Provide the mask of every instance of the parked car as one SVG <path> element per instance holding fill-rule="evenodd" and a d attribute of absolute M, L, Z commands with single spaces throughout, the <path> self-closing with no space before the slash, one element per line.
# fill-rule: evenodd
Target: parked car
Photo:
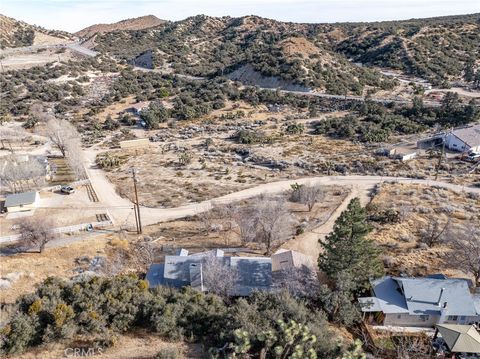
<path fill-rule="evenodd" d="M 61 191 L 62 193 L 71 194 L 75 192 L 75 189 L 74 188 L 70 186 L 64 185 L 65 186 L 61 186 Z"/>
<path fill-rule="evenodd" d="M 479 162 L 480 160 L 480 153 L 479 153 L 471 152 L 473 153 L 469 153 L 469 154 L 466 158 L 467 161 L 472 162 Z"/>

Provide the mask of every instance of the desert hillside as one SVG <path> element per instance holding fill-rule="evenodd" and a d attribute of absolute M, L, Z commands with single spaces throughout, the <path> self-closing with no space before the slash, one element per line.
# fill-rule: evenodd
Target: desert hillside
<path fill-rule="evenodd" d="M 5 48 L 20 47 L 34 45 L 40 45 L 57 43 L 61 43 L 72 38 L 72 36 L 65 32 L 53 30 L 47 30 L 38 26 L 31 25 L 21 21 L 0 14 L 0 47 Z"/>
<path fill-rule="evenodd" d="M 140 30 L 149 28 L 157 26 L 164 23 L 166 21 L 160 19 L 153 15 L 149 15 L 140 17 L 123 20 L 115 23 L 109 24 L 98 24 L 92 25 L 77 32 L 76 35 L 83 38 L 89 38 L 99 33 L 105 33 L 120 30 Z"/>
<path fill-rule="evenodd" d="M 370 23 L 316 24 L 285 23 L 256 16 L 248 16 L 239 18 L 223 17 L 219 18 L 200 15 L 180 21 L 168 23 L 161 27 L 138 31 L 107 33 L 100 36 L 94 41 L 96 49 L 125 59 L 131 60 L 147 51 L 153 51 L 153 62 L 160 66 L 173 67 L 177 72 L 198 76 L 226 75 L 248 64 L 256 71 L 267 77 L 277 77 L 292 84 L 337 94 L 353 93 L 364 94 L 369 90 L 389 90 L 395 85 L 371 67 L 386 67 L 401 70 L 408 74 L 425 78 L 434 84 L 461 79 L 467 61 L 477 61 L 480 44 L 479 14 L 471 15 L 403 21 Z"/>

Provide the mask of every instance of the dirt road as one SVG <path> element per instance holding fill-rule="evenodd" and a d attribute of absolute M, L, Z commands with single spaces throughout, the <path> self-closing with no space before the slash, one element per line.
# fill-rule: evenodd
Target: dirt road
<path fill-rule="evenodd" d="M 368 193 L 375 185 L 384 181 L 393 181 L 405 183 L 421 184 L 431 186 L 438 186 L 460 192 L 462 191 L 480 193 L 480 188 L 471 188 L 453 184 L 434 181 L 394 177 L 368 176 L 326 176 L 322 177 L 312 177 L 290 180 L 285 180 L 267 183 L 202 202 L 189 204 L 174 208 L 153 208 L 141 207 L 142 225 L 149 225 L 191 216 L 209 210 L 214 203 L 230 203 L 264 194 L 271 194 L 278 193 L 288 190 L 293 183 L 303 184 L 307 183 L 334 186 L 348 186 L 353 188 L 352 195 L 359 195 L 365 201 Z M 95 165 L 95 156 L 97 152 L 93 149 L 85 151 L 85 166 L 92 185 L 100 200 L 97 206 L 107 208 L 116 225 L 134 227 L 135 221 L 132 202 L 120 196 L 115 190 L 114 186 L 106 177 L 103 171 Z"/>

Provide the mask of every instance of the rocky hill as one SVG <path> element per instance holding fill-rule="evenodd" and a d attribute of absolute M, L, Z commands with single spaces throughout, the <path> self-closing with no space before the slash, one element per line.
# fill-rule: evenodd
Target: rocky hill
<path fill-rule="evenodd" d="M 21 21 L 0 14 L 0 47 L 5 48 L 20 47 L 34 45 L 57 43 L 64 42 L 72 38 L 71 34 L 65 32 L 53 30 L 48 30 L 38 26 L 31 25 Z"/>
<path fill-rule="evenodd" d="M 92 25 L 75 33 L 78 37 L 85 38 L 89 38 L 97 34 L 102 33 L 106 33 L 119 30 L 140 30 L 149 28 L 157 26 L 162 24 L 166 22 L 165 20 L 162 20 L 153 15 L 149 15 L 140 17 L 123 20 L 115 23 L 109 24 L 98 24 Z"/>
<path fill-rule="evenodd" d="M 467 61 L 480 66 L 480 13 L 472 15 L 454 16 L 404 21 L 340 25 L 342 35 L 340 40 L 333 43 L 336 49 L 356 62 L 398 69 L 410 74 L 426 78 L 435 84 L 439 84 L 445 80 L 456 80 L 462 77 Z"/>
<path fill-rule="evenodd" d="M 216 18 L 202 15 L 144 30 L 125 32 L 104 33 L 95 40 L 95 49 L 129 60 L 151 49 L 157 66 L 168 65 L 174 68 L 177 72 L 200 76 L 228 75 L 248 64 L 254 70 L 264 76 L 297 85 L 338 94 L 352 93 L 365 94 L 367 90 L 391 89 L 392 82 L 370 68 L 371 65 L 400 69 L 407 73 L 423 77 L 435 83 L 462 78 L 465 63 L 471 59 L 478 62 L 480 47 L 480 14 L 393 22 L 330 24 L 308 24 L 286 23 L 254 16 L 236 18 L 226 17 Z"/>

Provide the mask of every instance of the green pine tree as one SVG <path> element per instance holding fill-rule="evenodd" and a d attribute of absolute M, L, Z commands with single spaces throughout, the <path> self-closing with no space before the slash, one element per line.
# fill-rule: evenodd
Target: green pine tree
<path fill-rule="evenodd" d="M 356 285 L 354 291 L 361 290 L 367 288 L 369 284 L 369 278 L 381 276 L 384 268 L 379 256 L 380 252 L 374 243 L 366 238 L 367 234 L 373 229 L 367 222 L 367 217 L 366 210 L 362 207 L 358 198 L 353 198 L 349 204 L 347 210 L 342 213 L 335 223 L 333 232 L 328 235 L 324 242 L 320 241 L 323 250 L 319 257 L 318 262 L 320 270 L 324 272 L 331 280 L 336 281 L 339 274 L 346 275 L 350 275 Z"/>

